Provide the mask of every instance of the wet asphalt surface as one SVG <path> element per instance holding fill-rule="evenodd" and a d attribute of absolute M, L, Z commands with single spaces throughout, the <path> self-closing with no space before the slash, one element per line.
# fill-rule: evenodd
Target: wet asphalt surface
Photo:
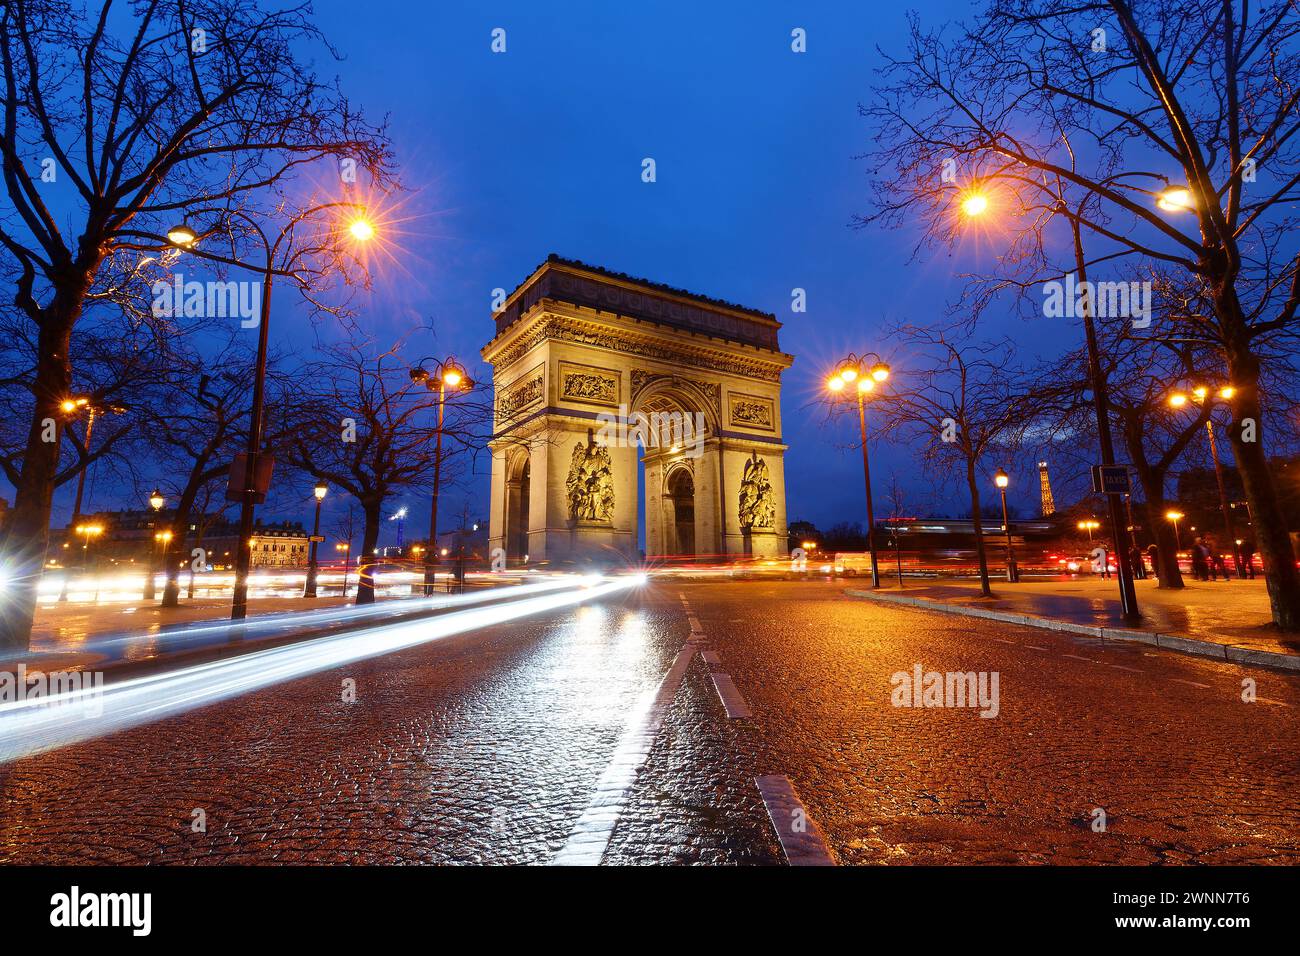
<path fill-rule="evenodd" d="M 634 591 L 337 668 L 101 738 L 0 766 L 0 863 L 548 863 L 564 847 L 618 753 L 698 621 L 697 648 L 617 806 L 602 861 L 607 864 L 785 864 L 786 857 L 754 779 L 769 774 L 787 777 L 836 860 L 843 864 L 1151 863 L 1297 863 L 1300 854 L 1300 676 L 1043 631 L 853 600 L 834 582 L 653 583 Z M 922 670 L 998 673 L 998 716 L 982 719 L 977 707 L 893 707 L 891 675 Z M 729 674 L 751 715 L 729 719 L 710 672 Z M 1245 679 L 1255 681 L 1255 702 L 1242 701 Z M 346 679 L 355 681 L 356 701 L 343 699 Z"/>

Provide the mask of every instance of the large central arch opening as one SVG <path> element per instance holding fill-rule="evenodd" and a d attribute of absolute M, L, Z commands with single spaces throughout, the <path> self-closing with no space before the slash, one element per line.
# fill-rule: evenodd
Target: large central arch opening
<path fill-rule="evenodd" d="M 633 415 L 644 429 L 640 443 L 638 496 L 643 502 L 641 526 L 646 557 L 651 560 L 674 560 L 718 553 L 717 486 L 716 428 L 706 396 L 695 394 L 690 384 L 668 378 L 645 389 L 636 399 Z"/>
<path fill-rule="evenodd" d="M 693 475 L 688 468 L 679 467 L 672 470 L 666 483 L 665 502 L 668 512 L 665 516 L 665 523 L 668 553 L 674 555 L 695 555 L 695 491 Z"/>

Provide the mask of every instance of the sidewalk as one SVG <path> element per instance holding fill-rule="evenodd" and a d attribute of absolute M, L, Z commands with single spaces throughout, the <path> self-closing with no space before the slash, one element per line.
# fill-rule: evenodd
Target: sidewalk
<path fill-rule="evenodd" d="M 992 581 L 993 599 L 980 597 L 978 581 L 910 582 L 900 591 L 895 581 L 875 592 L 860 587 L 846 590 L 851 596 L 872 598 L 893 603 L 913 603 L 936 610 L 1004 620 L 1024 618 L 1011 622 L 1071 631 L 1109 639 L 1140 641 L 1188 653 L 1300 670 L 1300 635 L 1283 634 L 1272 627 L 1267 593 L 1263 579 L 1208 582 L 1187 581 L 1183 590 L 1159 590 L 1152 578 L 1135 582 L 1142 622 L 1128 622 L 1121 616 L 1117 581 L 1091 577 L 1062 580 L 1026 580 L 1013 585 L 1001 580 Z"/>

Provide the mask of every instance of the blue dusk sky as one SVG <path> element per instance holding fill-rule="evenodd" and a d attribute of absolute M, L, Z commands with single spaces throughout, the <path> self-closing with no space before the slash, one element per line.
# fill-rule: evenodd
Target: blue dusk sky
<path fill-rule="evenodd" d="M 512 289 L 551 252 L 774 313 L 783 324 L 781 347 L 796 358 L 783 381 L 788 516 L 825 526 L 864 518 L 855 421 L 830 422 L 817 402 L 827 369 L 843 354 L 876 350 L 895 360 L 881 330 L 894 321 L 935 321 L 960 292 L 959 262 L 945 250 L 913 260 L 914 232 L 853 229 L 852 216 L 869 210 L 866 161 L 872 130 L 857 108 L 869 98 L 881 48 L 901 53 L 906 43 L 906 8 L 861 3 L 450 3 L 425 0 L 316 0 L 316 21 L 346 59 L 315 58 L 320 75 L 337 74 L 343 91 L 374 120 L 387 115 L 403 183 L 400 263 L 379 270 L 372 293 L 357 300 L 362 326 L 384 345 L 405 337 L 409 356 L 457 354 L 479 364 L 478 352 L 492 335 L 491 290 Z M 872 449 L 878 496 L 895 474 L 911 490 L 916 513 L 961 510 L 958 495 L 934 494 L 908 449 L 881 444 Z M 482 456 L 477 478 L 444 496 L 444 519 L 464 507 L 486 516 L 489 461 Z M 301 307 L 286 293 L 277 299 L 272 336 L 283 349 L 301 348 Z M 1008 316 L 1005 329 L 1040 347 L 1071 344 L 1073 330 L 1060 324 L 1045 333 Z M 269 518 L 307 518 L 309 496 L 306 488 L 276 494 L 262 513 Z M 923 21 L 932 25 L 971 14 L 971 4 L 935 1 L 917 6 Z M 1034 475 L 1021 472 L 1014 497 L 1027 512 L 1037 505 Z M 413 495 L 390 506 L 409 506 L 414 529 L 427 522 L 427 505 Z M 791 312 L 791 292 L 806 289 L 807 312 Z M 791 51 L 791 30 L 806 30 L 807 52 Z M 119 505 L 106 485 L 96 492 L 95 507 Z M 657 182 L 642 182 L 642 160 L 655 159 Z M 492 31 L 505 29 L 506 53 L 492 53 Z M 55 516 L 70 511 L 70 488 L 61 491 Z M 431 321 L 436 337 L 410 330 Z"/>

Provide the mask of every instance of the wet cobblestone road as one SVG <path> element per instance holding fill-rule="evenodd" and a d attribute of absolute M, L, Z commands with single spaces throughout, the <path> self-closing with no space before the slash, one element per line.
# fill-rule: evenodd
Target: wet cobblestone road
<path fill-rule="evenodd" d="M 831 854 L 841 863 L 1300 863 L 1300 677 L 1151 650 L 851 600 L 832 582 L 656 583 L 580 608 L 558 611 L 331 670 L 88 742 L 0 766 L 0 863 L 548 863 L 574 841 L 603 848 L 604 863 L 785 863 L 788 854 L 755 777 L 786 777 Z M 893 707 L 891 674 L 924 670 L 999 673 L 997 717 L 982 719 L 977 709 Z M 726 674 L 748 716 L 728 717 L 715 674 Z M 1258 701 L 1241 700 L 1246 678 L 1256 681 Z M 347 679 L 355 680 L 356 702 L 343 700 Z M 193 830 L 196 809 L 206 818 L 206 833 Z M 674 684 L 673 661 L 686 661 Z"/>

